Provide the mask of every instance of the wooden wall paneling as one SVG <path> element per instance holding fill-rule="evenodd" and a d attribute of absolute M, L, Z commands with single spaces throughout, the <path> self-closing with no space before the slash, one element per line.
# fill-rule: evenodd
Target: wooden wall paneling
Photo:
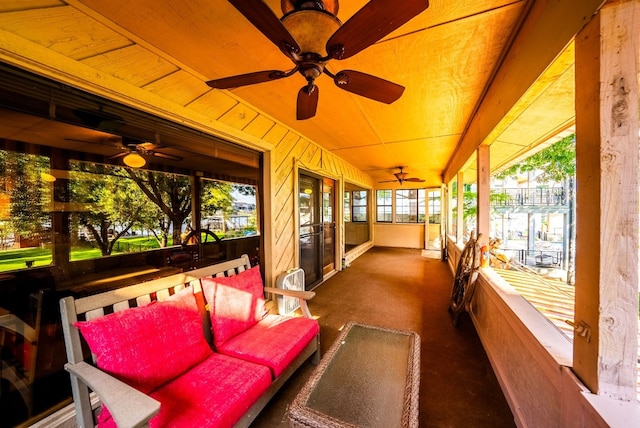
<path fill-rule="evenodd" d="M 259 113 L 245 104 L 240 103 L 223 115 L 219 120 L 221 122 L 233 127 L 237 129 L 243 129 L 253 120 L 259 115 Z"/>
<path fill-rule="evenodd" d="M 291 157 L 291 153 L 300 138 L 298 134 L 294 132 L 289 130 L 289 132 L 278 142 L 274 148 L 274 160 L 276 169 L 280 169 L 283 165 L 287 168 L 291 168 L 290 161 Z"/>
<path fill-rule="evenodd" d="M 275 147 L 285 136 L 289 131 L 287 127 L 277 122 L 270 128 L 268 132 L 264 135 L 263 140 L 270 143 Z"/>
<path fill-rule="evenodd" d="M 273 206 L 274 212 L 273 216 L 274 222 L 274 228 L 276 240 L 280 241 L 281 237 L 286 233 L 287 227 L 292 227 L 291 220 L 296 213 L 294 208 L 295 204 L 295 193 L 296 191 L 294 187 L 293 171 L 289 171 L 287 175 L 287 180 L 278 185 L 279 190 L 275 193 L 275 200 Z"/>
<path fill-rule="evenodd" d="M 306 161 L 309 157 L 313 155 L 317 149 L 317 146 L 308 140 L 304 138 L 299 138 L 289 154 L 291 158 L 297 161 Z M 308 164 L 307 167 L 311 167 Z"/>
<path fill-rule="evenodd" d="M 194 100 L 198 98 L 210 90 L 202 81 L 191 74 L 181 70 L 175 72 L 162 77 L 144 86 L 143 89 L 182 106 L 186 106 Z"/>
<path fill-rule="evenodd" d="M 321 168 L 329 173 L 335 177 L 342 175 L 343 171 L 341 171 L 337 163 L 336 157 L 331 153 L 327 151 L 323 151 L 322 156 L 322 161 Z"/>
<path fill-rule="evenodd" d="M 70 6 L 65 6 L 3 13 L 0 18 L 0 28 L 25 38 L 71 58 L 77 60 L 112 51 L 133 44 L 130 40 L 92 19 Z"/>
<path fill-rule="evenodd" d="M 180 69 L 177 66 L 165 60 L 159 56 L 145 49 L 138 45 L 130 45 L 114 51 L 110 51 L 80 60 L 84 64 L 110 74 L 135 86 L 142 87 L 154 81 L 159 78 L 170 74 Z"/>
<path fill-rule="evenodd" d="M 257 138 L 265 138 L 266 136 L 275 125 L 275 121 L 272 119 L 262 114 L 259 114 L 241 130 Z"/>
<path fill-rule="evenodd" d="M 304 148 L 301 152 L 298 158 L 302 164 L 313 171 L 321 172 L 322 167 L 321 163 L 322 155 L 323 150 L 318 146 L 309 142 Z"/>
<path fill-rule="evenodd" d="M 189 109 L 202 114 L 212 119 L 217 120 L 236 105 L 239 103 L 237 99 L 229 95 L 229 92 L 213 89 L 190 102 L 187 106 Z"/>
<path fill-rule="evenodd" d="M 534 335 L 519 319 L 527 313 L 534 317 L 541 317 L 532 306 L 509 285 L 496 274 L 490 275 L 492 280 L 500 283 L 500 287 L 490 285 L 482 272 L 478 279 L 472 306 L 472 317 L 478 333 L 514 415 L 517 426 L 528 427 L 559 427 L 558 423 L 561 419 L 561 386 L 559 382 L 559 366 L 550 356 Z M 517 315 L 512 308 L 518 309 Z"/>

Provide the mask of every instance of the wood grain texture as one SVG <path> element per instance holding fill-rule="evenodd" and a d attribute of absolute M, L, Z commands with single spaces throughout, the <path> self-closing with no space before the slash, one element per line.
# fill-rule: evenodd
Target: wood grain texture
<path fill-rule="evenodd" d="M 628 401 L 636 399 L 638 307 L 638 53 L 640 34 L 640 4 L 631 2 L 612 2 L 604 8 L 576 39 L 576 103 L 577 205 L 577 234 L 581 243 L 576 249 L 576 282 L 575 323 L 585 323 L 590 329 L 590 340 L 577 335 L 574 344 L 574 371 L 593 393 Z"/>

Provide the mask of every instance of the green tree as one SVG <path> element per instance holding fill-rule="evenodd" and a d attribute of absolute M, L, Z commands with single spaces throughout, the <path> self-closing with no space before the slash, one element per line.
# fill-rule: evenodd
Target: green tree
<path fill-rule="evenodd" d="M 203 216 L 214 215 L 220 213 L 225 217 L 233 213 L 233 198 L 232 193 L 234 190 L 234 185 L 220 181 L 208 180 L 203 182 L 202 191 L 202 212 Z M 241 186 L 251 188 L 251 186 Z"/>
<path fill-rule="evenodd" d="M 182 175 L 162 173 L 144 170 L 138 170 L 126 169 L 127 173 L 149 200 L 155 204 L 166 217 L 169 220 L 174 244 L 181 241 L 182 227 L 188 217 L 191 213 L 191 189 L 190 178 Z"/>
<path fill-rule="evenodd" d="M 89 164 L 77 164 L 70 185 L 72 200 L 80 203 L 83 209 L 76 214 L 78 223 L 86 228 L 101 251 L 103 256 L 110 255 L 118 239 L 128 233 L 134 225 L 142 223 L 147 202 L 146 198 L 133 181 L 126 177 L 123 173 L 122 168 L 110 166 Z"/>
<path fill-rule="evenodd" d="M 48 221 L 49 217 L 44 209 L 48 198 L 48 192 L 40 177 L 42 172 L 49 169 L 48 159 L 44 157 L 13 152 L 3 152 L 2 161 L 2 168 L 5 178 L 5 188 L 10 196 L 10 220 L 13 231 L 17 239 L 24 238 L 33 238 L 38 236 L 42 233 L 44 224 Z"/>
<path fill-rule="evenodd" d="M 541 183 L 552 181 L 557 182 L 561 182 L 575 175 L 576 162 L 575 149 L 575 135 L 573 134 L 564 138 L 531 156 L 519 163 L 511 166 L 496 176 L 496 178 L 505 178 L 532 171 L 537 171 L 540 173 L 536 176 L 536 180 Z"/>

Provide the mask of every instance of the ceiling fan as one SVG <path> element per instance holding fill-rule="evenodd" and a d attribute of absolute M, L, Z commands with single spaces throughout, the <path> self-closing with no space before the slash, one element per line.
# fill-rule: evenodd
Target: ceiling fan
<path fill-rule="evenodd" d="M 122 141 L 123 150 L 122 152 L 106 158 L 110 160 L 117 159 L 122 157 L 125 165 L 135 168 L 139 168 L 145 165 L 146 161 L 145 157 L 152 156 L 175 161 L 179 161 L 183 159 L 182 157 L 157 150 L 163 146 L 149 142 L 142 142 L 123 137 L 123 143 Z"/>
<path fill-rule="evenodd" d="M 398 166 L 399 172 L 392 174 L 397 178 L 393 180 L 389 180 L 379 181 L 379 183 L 387 183 L 394 182 L 398 181 L 401 186 L 404 182 L 424 182 L 425 180 L 423 179 L 411 177 L 407 177 L 408 174 L 403 171 L 404 167 L 400 166 Z"/>
<path fill-rule="evenodd" d="M 271 70 L 261 71 L 212 80 L 206 82 L 211 88 L 228 89 L 289 77 L 299 71 L 308 83 L 299 90 L 297 100 L 297 120 L 304 120 L 315 116 L 319 97 L 319 89 L 314 81 L 323 73 L 331 77 L 339 88 L 370 99 L 389 104 L 397 100 L 404 91 L 404 86 L 364 73 L 352 70 L 343 70 L 333 74 L 325 66 L 332 59 L 340 60 L 348 58 L 365 49 L 410 20 L 428 7 L 428 0 L 406 0 L 401 3 L 387 0 L 371 0 L 343 24 L 337 19 L 338 0 L 281 0 L 281 8 L 284 15 L 280 20 L 263 0 L 228 0 L 231 4 L 280 49 L 295 65 L 290 71 Z"/>

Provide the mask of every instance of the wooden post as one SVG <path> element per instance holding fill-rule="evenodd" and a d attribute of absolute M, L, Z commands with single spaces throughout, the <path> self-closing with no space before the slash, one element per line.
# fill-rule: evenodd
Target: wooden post
<path fill-rule="evenodd" d="M 576 100 L 577 212 L 575 329 L 573 369 L 591 391 L 600 395 L 631 401 L 636 399 L 638 331 L 638 113 L 638 42 L 640 38 L 640 0 L 609 2 L 576 37 Z"/>
<path fill-rule="evenodd" d="M 464 229 L 464 176 L 463 172 L 458 172 L 457 177 L 457 205 L 456 209 L 457 213 L 456 241 L 459 245 L 463 243 Z"/>
<path fill-rule="evenodd" d="M 64 177 L 57 177 L 53 185 L 53 205 L 51 215 L 52 252 L 53 264 L 59 269 L 60 279 L 68 279 L 70 275 L 71 230 L 70 226 L 69 197 L 69 181 L 68 177 L 69 165 L 69 152 L 58 149 L 53 149 L 51 153 L 50 162 L 51 169 L 65 172 Z M 54 208 L 56 204 L 64 208 L 58 209 Z"/>
<path fill-rule="evenodd" d="M 490 147 L 486 145 L 481 145 L 477 151 L 477 231 L 478 237 L 481 233 L 484 237 L 479 241 L 486 244 L 489 240 L 490 218 Z"/>

